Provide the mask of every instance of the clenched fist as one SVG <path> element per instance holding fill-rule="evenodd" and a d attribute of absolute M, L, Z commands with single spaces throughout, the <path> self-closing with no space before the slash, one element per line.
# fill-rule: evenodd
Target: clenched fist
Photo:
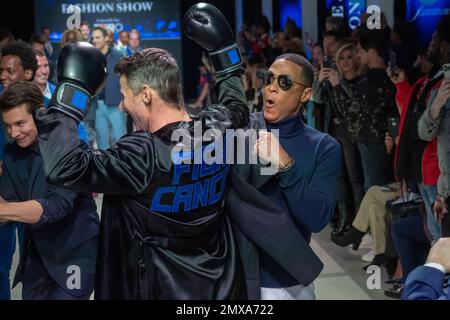
<path fill-rule="evenodd" d="M 291 160 L 290 156 L 289 156 L 285 150 L 280 144 L 278 138 L 273 134 L 265 131 L 261 131 L 259 137 L 259 138 L 256 142 L 253 149 L 253 154 L 258 156 L 261 160 L 261 162 L 266 164 L 269 163 L 278 169 L 282 168 L 287 166 Z"/>

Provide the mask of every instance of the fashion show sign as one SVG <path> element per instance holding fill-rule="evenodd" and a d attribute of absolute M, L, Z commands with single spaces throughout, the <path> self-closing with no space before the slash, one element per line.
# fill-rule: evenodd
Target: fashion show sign
<path fill-rule="evenodd" d="M 51 42 L 59 42 L 65 29 L 67 29 L 67 21 L 74 16 L 76 16 L 73 21 L 81 22 L 85 21 L 89 22 L 91 28 L 98 26 L 106 27 L 113 30 L 116 35 L 122 30 L 129 31 L 136 28 L 141 34 L 141 40 L 149 40 L 180 39 L 181 35 L 180 20 L 180 2 L 176 0 L 134 1 L 128 1 L 118 0 L 114 1 L 88 0 L 84 1 L 80 0 L 75 1 L 71 0 L 35 0 L 36 24 L 36 30 L 40 30 L 44 26 L 50 27 L 51 31 Z M 77 28 L 76 24 L 72 27 Z"/>

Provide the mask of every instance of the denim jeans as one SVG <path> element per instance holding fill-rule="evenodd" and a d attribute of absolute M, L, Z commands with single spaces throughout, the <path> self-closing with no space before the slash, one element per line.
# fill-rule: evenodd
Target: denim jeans
<path fill-rule="evenodd" d="M 97 138 L 98 149 L 106 149 L 110 147 L 110 134 L 111 136 L 111 143 L 114 143 L 126 134 L 126 120 L 125 113 L 119 110 L 118 106 L 109 106 L 105 104 L 103 100 L 99 100 L 96 112 L 95 126 Z"/>
<path fill-rule="evenodd" d="M 437 195 L 437 185 L 431 186 L 427 186 L 419 183 L 419 189 L 425 205 L 427 216 L 427 221 L 428 229 L 431 234 L 433 239 L 433 243 L 437 241 L 441 236 L 441 228 L 434 214 L 433 207 L 432 207 Z"/>
<path fill-rule="evenodd" d="M 426 261 L 427 256 L 431 247 L 429 240 L 426 235 L 424 229 L 422 216 L 418 214 L 416 215 L 412 215 L 395 221 L 392 225 L 392 237 L 399 256 L 403 271 L 403 279 L 406 279 L 409 273 L 417 267 L 424 264 Z"/>
<path fill-rule="evenodd" d="M 15 251 L 16 237 L 16 228 L 19 236 L 19 245 L 21 252 L 24 248 L 24 242 L 25 238 L 24 234 L 24 228 L 23 224 L 17 223 L 9 223 L 4 225 L 0 225 L 0 300 L 10 300 L 10 277 L 9 277 L 12 264 L 13 256 Z"/>

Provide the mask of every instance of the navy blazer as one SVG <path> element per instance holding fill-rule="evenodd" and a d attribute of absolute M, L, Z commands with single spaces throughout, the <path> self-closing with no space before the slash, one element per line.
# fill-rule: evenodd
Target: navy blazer
<path fill-rule="evenodd" d="M 0 179 L 0 195 L 6 200 L 12 202 L 35 200 L 43 206 L 43 213 L 39 223 L 26 225 L 26 245 L 28 246 L 32 238 L 46 270 L 55 282 L 74 296 L 82 296 L 92 292 L 94 284 L 95 268 L 97 249 L 97 241 L 99 229 L 99 219 L 94 201 L 91 194 L 76 193 L 66 189 L 49 185 L 46 179 L 42 159 L 38 151 L 34 157 L 33 161 L 30 165 L 30 149 L 22 149 L 15 142 L 5 145 L 3 175 Z M 69 266 L 78 266 L 81 274 L 81 289 L 69 289 L 67 285 L 68 279 L 74 273 Z M 23 269 L 28 250 L 22 253 L 14 281 L 14 285 L 21 281 L 23 274 Z M 28 186 L 24 186 L 19 178 L 19 174 L 24 174 L 19 170 L 29 170 Z"/>
<path fill-rule="evenodd" d="M 444 273 L 437 269 L 425 266 L 421 266 L 412 271 L 408 276 L 405 285 L 405 287 L 402 298 L 404 300 L 450 300 L 450 290 L 447 288 L 444 289 L 445 277 Z"/>

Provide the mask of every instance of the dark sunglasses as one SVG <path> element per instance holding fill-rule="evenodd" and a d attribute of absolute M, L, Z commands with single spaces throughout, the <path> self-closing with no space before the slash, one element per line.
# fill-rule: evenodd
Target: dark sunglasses
<path fill-rule="evenodd" d="M 294 84 L 298 84 L 303 86 L 305 87 L 307 86 L 303 84 L 295 81 L 294 80 L 291 75 L 276 75 L 271 72 L 265 72 L 260 74 L 263 81 L 265 87 L 266 86 L 271 85 L 274 81 L 276 78 L 279 87 L 284 91 L 288 91 Z"/>

